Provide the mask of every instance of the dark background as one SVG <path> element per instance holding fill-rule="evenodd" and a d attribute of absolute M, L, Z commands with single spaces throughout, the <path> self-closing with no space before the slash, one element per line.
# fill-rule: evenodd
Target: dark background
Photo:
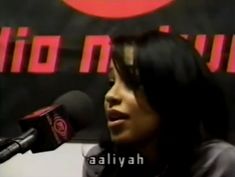
<path fill-rule="evenodd" d="M 75 72 L 75 67 L 80 61 L 81 54 L 83 47 L 84 39 L 86 35 L 114 35 L 140 33 L 146 31 L 155 29 L 161 25 L 170 25 L 175 33 L 184 34 L 206 34 L 213 35 L 218 34 L 233 35 L 235 32 L 235 25 L 233 17 L 235 16 L 235 2 L 232 0 L 223 1 L 215 0 L 199 0 L 195 1 L 183 0 L 176 0 L 171 6 L 162 9 L 153 13 L 136 18 L 121 20 L 112 20 L 93 17 L 74 11 L 68 7 L 59 0 L 26 0 L 22 1 L 14 0 L 0 0 L 0 27 L 11 27 L 16 30 L 18 27 L 27 26 L 32 30 L 31 37 L 38 35 L 60 35 L 63 39 L 63 44 L 61 48 L 62 53 L 60 57 L 61 63 L 56 74 L 48 75 L 41 75 L 25 73 L 18 74 L 6 73 L 0 73 L 0 136 L 15 136 L 20 133 L 20 129 L 17 123 L 18 119 L 27 114 L 41 107 L 52 103 L 55 98 L 64 93 L 71 90 L 80 90 L 85 92 L 93 99 L 95 106 L 95 114 L 93 124 L 90 133 L 76 135 L 80 139 L 95 139 L 99 137 L 104 128 L 103 100 L 104 94 L 107 89 L 107 80 L 106 76 L 94 72 L 86 75 Z M 235 142 L 235 96 L 234 92 L 235 84 L 235 76 L 222 68 L 214 74 L 216 74 L 226 93 L 230 111 L 230 137 L 231 141 Z"/>

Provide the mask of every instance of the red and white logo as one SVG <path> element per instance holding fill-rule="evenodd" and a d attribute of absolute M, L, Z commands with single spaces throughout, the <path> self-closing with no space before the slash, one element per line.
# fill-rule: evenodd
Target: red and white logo
<path fill-rule="evenodd" d="M 61 136 L 62 137 L 66 139 L 68 135 L 68 129 L 67 124 L 62 118 L 58 116 L 58 117 L 55 118 L 53 125 L 55 132 Z"/>
<path fill-rule="evenodd" d="M 170 4 L 176 0 L 62 0 L 65 4 L 80 12 L 84 13 L 88 15 L 100 17 L 105 18 L 116 19 L 131 18 L 153 12 Z"/>

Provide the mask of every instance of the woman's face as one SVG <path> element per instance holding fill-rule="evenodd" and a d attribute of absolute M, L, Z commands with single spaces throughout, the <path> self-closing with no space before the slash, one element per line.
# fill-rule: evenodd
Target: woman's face
<path fill-rule="evenodd" d="M 148 103 L 145 98 L 144 94 L 140 91 L 135 92 L 126 86 L 125 82 L 121 78 L 113 64 L 111 64 L 111 70 L 109 74 L 109 79 L 114 82 L 112 86 L 105 96 L 105 108 L 107 119 L 107 123 L 110 133 L 112 141 L 119 144 L 131 143 L 134 144 L 147 142 L 156 139 L 156 133 L 158 129 L 159 125 L 159 117 L 157 113 L 151 109 Z"/>

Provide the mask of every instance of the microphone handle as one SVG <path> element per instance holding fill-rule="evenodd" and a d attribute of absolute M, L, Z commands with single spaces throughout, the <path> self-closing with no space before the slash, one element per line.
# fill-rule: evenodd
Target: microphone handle
<path fill-rule="evenodd" d="M 8 146 L 13 143 L 12 138 L 0 137 L 0 151 Z"/>
<path fill-rule="evenodd" d="M 0 164 L 4 162 L 12 157 L 18 153 L 23 153 L 30 149 L 31 145 L 36 139 L 37 134 L 37 130 L 33 128 L 32 128 L 17 138 L 13 139 L 12 140 L 13 143 L 1 151 L 0 152 Z"/>

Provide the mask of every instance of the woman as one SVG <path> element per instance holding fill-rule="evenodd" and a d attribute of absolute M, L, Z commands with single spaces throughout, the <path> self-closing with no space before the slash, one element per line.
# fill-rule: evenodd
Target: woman
<path fill-rule="evenodd" d="M 129 176 L 160 177 L 230 177 L 235 176 L 235 150 L 233 146 L 226 142 L 225 143 L 228 117 L 224 97 L 203 60 L 195 50 L 184 40 L 173 35 L 155 32 L 150 32 L 141 36 L 135 36 L 119 37 L 113 40 L 112 49 L 112 58 L 110 76 L 111 87 L 105 97 L 105 108 L 107 115 L 107 124 L 110 134 L 110 140 L 102 143 L 91 150 L 86 157 L 83 174 L 91 177 L 95 176 L 108 177 L 116 176 L 121 177 Z M 90 157 L 96 157 L 96 159 L 106 158 L 110 154 L 120 158 L 125 157 L 125 160 L 139 153 L 144 160 L 143 164 L 132 164 L 126 161 L 122 164 L 116 161 L 111 163 L 97 161 L 92 164 Z"/>

